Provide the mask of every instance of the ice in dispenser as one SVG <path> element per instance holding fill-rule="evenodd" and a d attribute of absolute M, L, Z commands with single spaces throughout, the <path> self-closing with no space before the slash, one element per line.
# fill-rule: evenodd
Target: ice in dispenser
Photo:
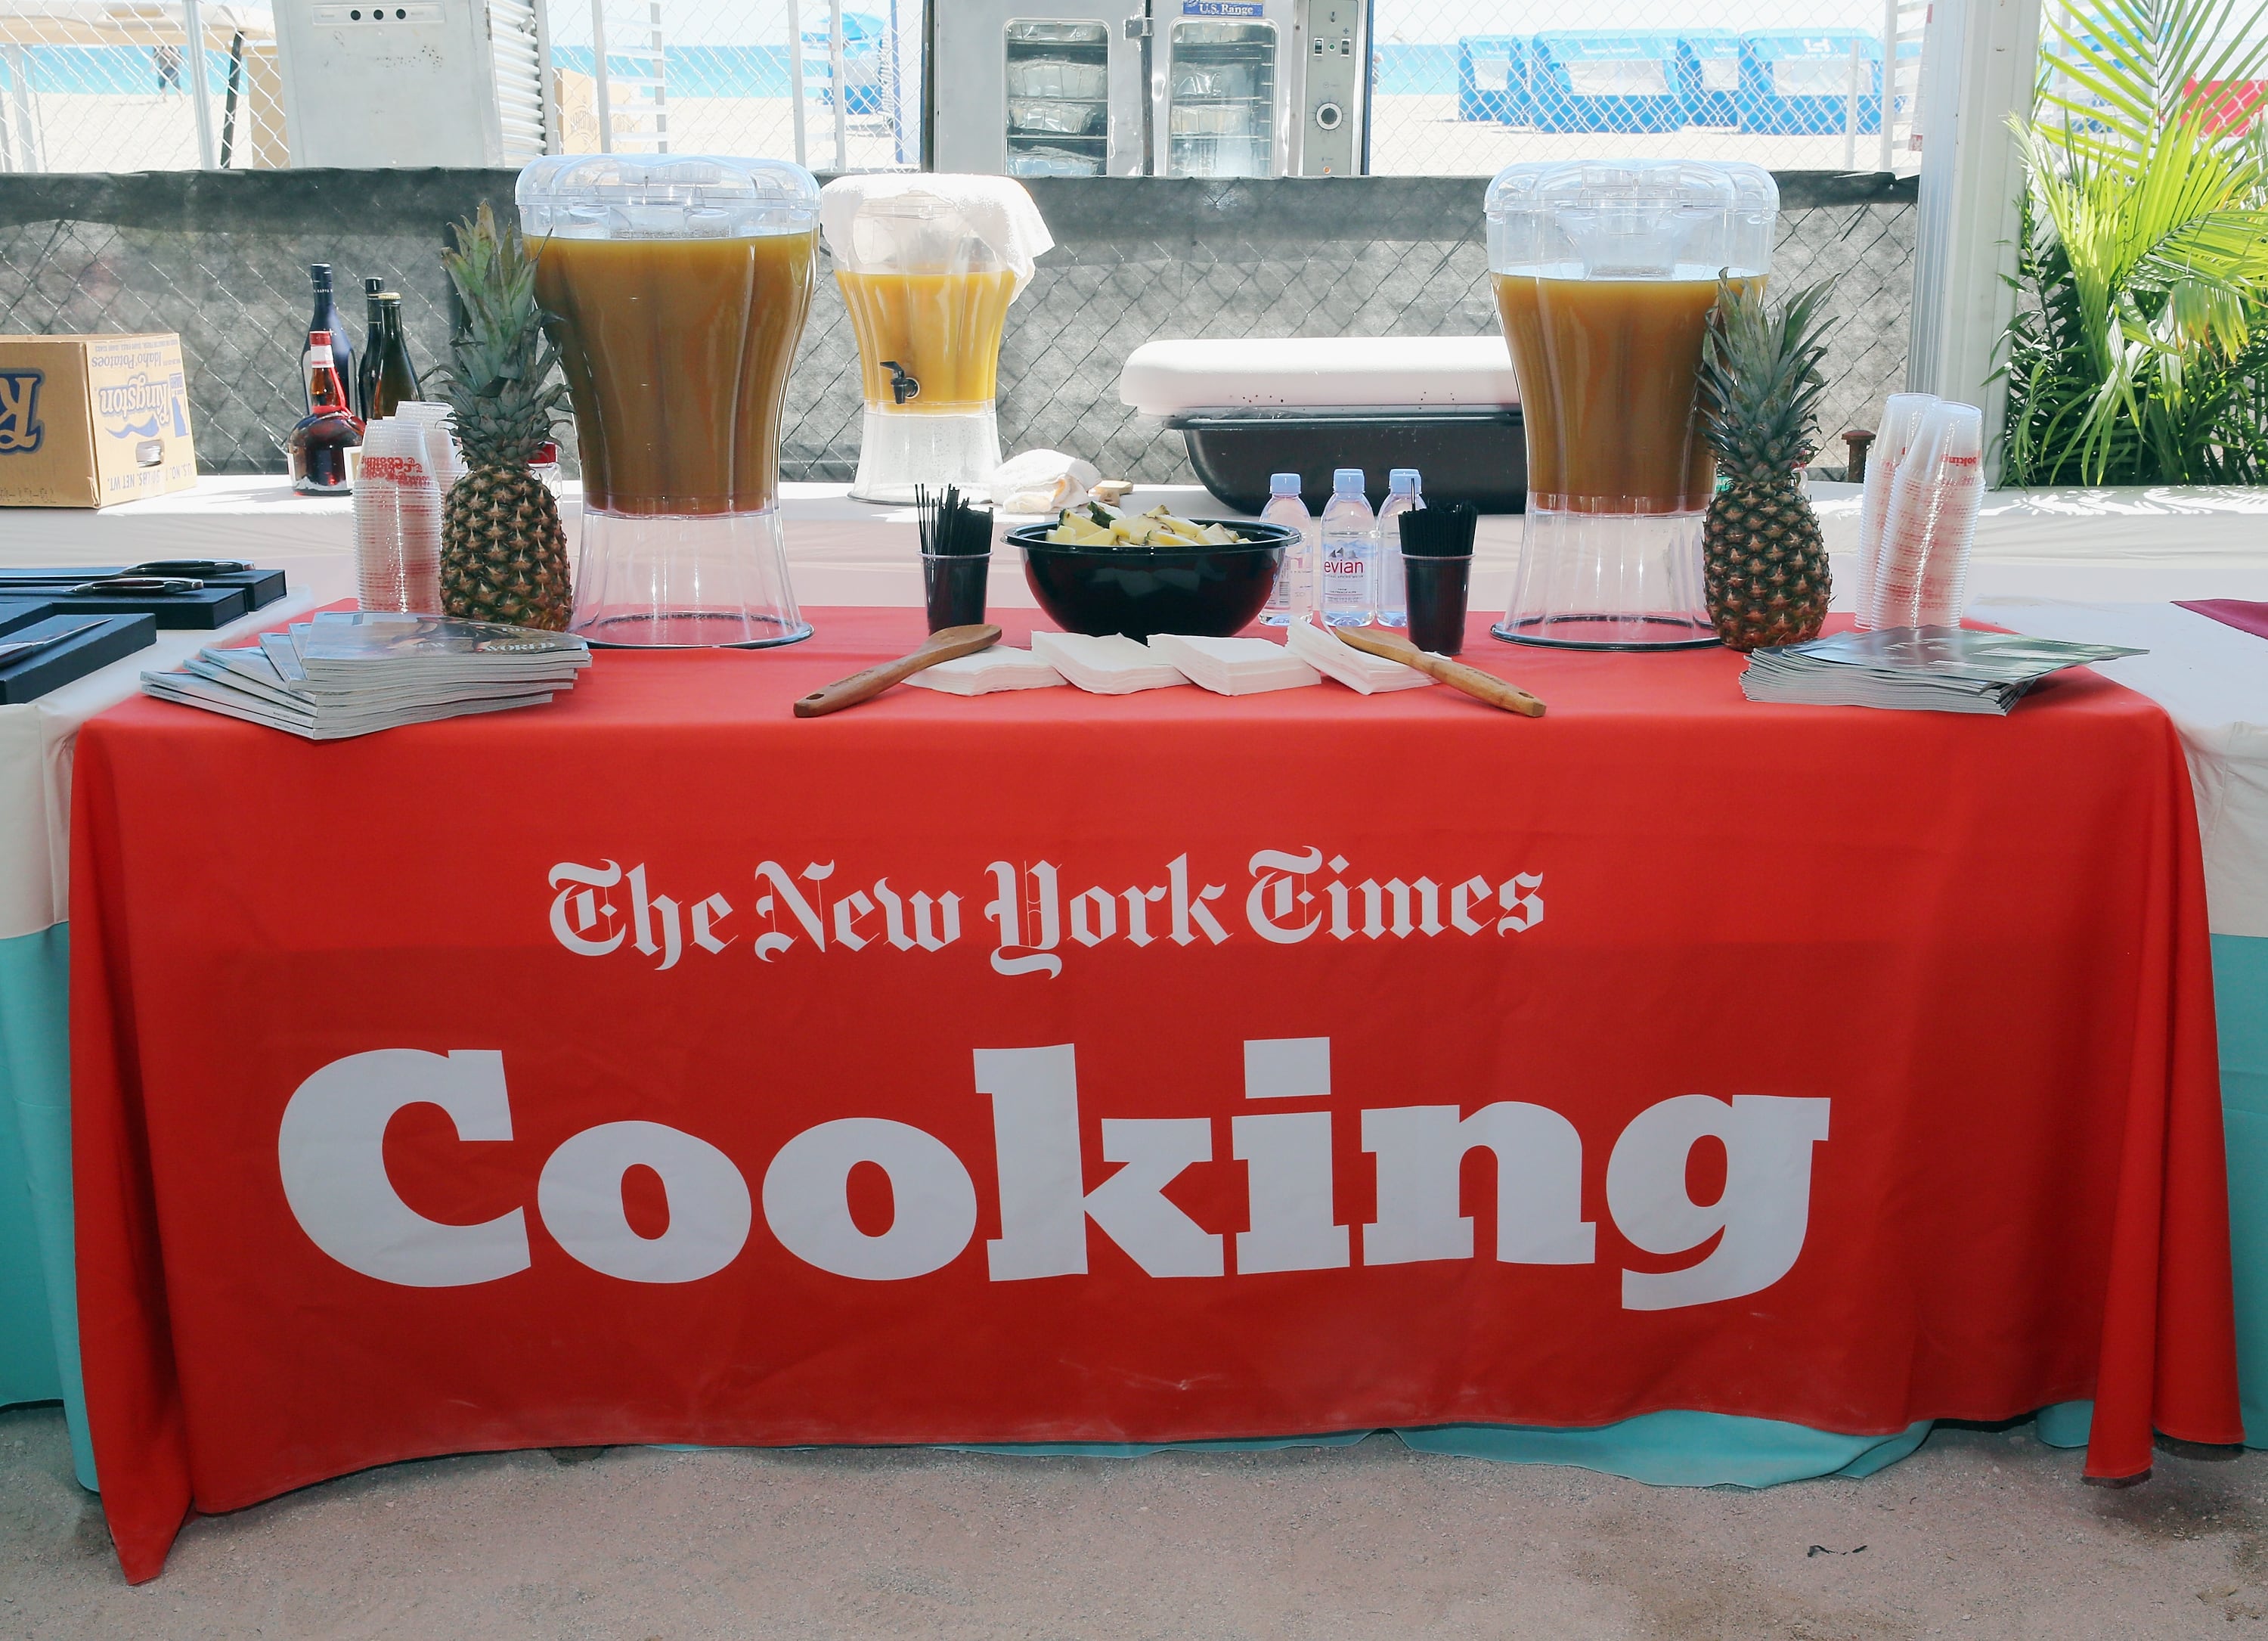
<path fill-rule="evenodd" d="M 1704 594 L 1700 530 L 1714 483 L 1713 461 L 1700 429 L 1696 400 L 1704 333 L 1720 279 L 1758 282 L 1767 277 L 1778 199 L 1770 174 L 1756 166 L 1671 160 L 1569 160 L 1514 164 L 1497 174 L 1486 198 L 1491 269 L 1524 413 L 1529 488 L 1521 553 L 1510 606 L 1495 635 L 1513 641 L 1583 648 L 1642 649 L 1698 647 L 1715 642 Z"/>
<path fill-rule="evenodd" d="M 779 645 L 809 636 L 790 586 L 777 505 L 780 413 L 816 275 L 818 184 L 806 170 L 781 160 L 682 155 L 560 155 L 534 161 L 522 171 L 515 191 L 526 239 L 537 258 L 536 281 L 572 396 L 585 490 L 572 631 L 594 644 L 649 647 Z"/>
<path fill-rule="evenodd" d="M 851 496 L 868 501 L 911 503 L 917 485 L 981 490 L 1001 460 L 995 403 L 998 362 L 1006 314 L 1052 241 L 1030 195 L 1012 178 L 976 175 L 902 174 L 843 176 L 829 183 L 820 196 L 821 222 L 860 351 L 865 405 L 860 459 Z"/>

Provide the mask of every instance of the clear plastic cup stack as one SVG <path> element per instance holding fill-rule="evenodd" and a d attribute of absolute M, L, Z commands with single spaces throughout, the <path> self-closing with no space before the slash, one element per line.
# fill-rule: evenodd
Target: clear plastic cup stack
<path fill-rule="evenodd" d="M 353 497 L 358 601 L 363 610 L 442 614 L 439 577 L 442 526 L 441 495 L 431 468 L 424 427 L 408 418 L 383 418 L 369 423 L 364 439 L 362 470 Z"/>
<path fill-rule="evenodd" d="M 1862 584 L 1859 626 L 1873 629 L 1958 625 L 1965 606 L 1969 565 L 1982 492 L 1982 417 L 1977 406 L 1934 400 L 1923 408 L 1911 439 L 1885 486 L 1888 492 L 1871 584 Z"/>

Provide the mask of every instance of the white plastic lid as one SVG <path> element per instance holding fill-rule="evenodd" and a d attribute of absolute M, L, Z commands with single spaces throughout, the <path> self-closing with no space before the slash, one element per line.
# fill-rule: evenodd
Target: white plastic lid
<path fill-rule="evenodd" d="M 789 161 L 717 155 L 551 155 L 531 162 L 521 170 L 514 193 L 525 236 L 533 240 L 546 237 L 652 240 L 745 238 L 811 232 L 818 219 L 819 185 L 810 173 Z"/>
<path fill-rule="evenodd" d="M 820 213 L 826 248 L 842 268 L 856 273 L 956 273 L 1005 270 L 1014 273 L 1020 291 L 1034 272 L 1036 258 L 1054 245 L 1042 217 L 1025 188 L 1011 177 L 958 174 L 865 174 L 837 177 L 820 193 Z"/>
<path fill-rule="evenodd" d="M 1778 194 L 1768 173 L 1753 165 L 1690 160 L 1577 160 L 1521 162 L 1498 172 L 1486 196 L 1491 269 L 1497 273 L 1528 273 L 1551 278 L 1698 280 L 1768 274 Z"/>
<path fill-rule="evenodd" d="M 1502 331 L 1479 336 L 1364 336 L 1170 339 L 1145 342 L 1128 357 L 1118 381 L 1121 401 L 1145 414 L 1160 416 L 1199 409 L 1259 406 L 1292 408 L 1425 405 L 1496 406 L 1519 403 L 1517 382 Z"/>

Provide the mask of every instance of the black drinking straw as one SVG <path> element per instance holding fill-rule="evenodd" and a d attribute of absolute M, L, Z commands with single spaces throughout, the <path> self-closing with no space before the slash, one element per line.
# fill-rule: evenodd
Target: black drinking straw
<path fill-rule="evenodd" d="M 1472 552 L 1477 520 L 1476 509 L 1469 503 L 1453 503 L 1414 509 L 1398 515 L 1402 551 L 1405 557 L 1440 558 L 1469 557 Z"/>

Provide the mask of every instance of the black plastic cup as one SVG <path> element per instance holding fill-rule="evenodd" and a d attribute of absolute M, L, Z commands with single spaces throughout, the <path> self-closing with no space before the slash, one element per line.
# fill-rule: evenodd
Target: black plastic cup
<path fill-rule="evenodd" d="M 1471 558 L 1469 554 L 1450 557 L 1429 557 L 1404 554 L 1410 641 L 1418 648 L 1444 655 L 1456 655 L 1461 652 L 1465 633 Z"/>
<path fill-rule="evenodd" d="M 987 578 L 990 559 L 989 553 L 938 554 L 922 554 L 928 628 L 932 633 L 944 628 L 983 623 L 985 617 Z"/>

